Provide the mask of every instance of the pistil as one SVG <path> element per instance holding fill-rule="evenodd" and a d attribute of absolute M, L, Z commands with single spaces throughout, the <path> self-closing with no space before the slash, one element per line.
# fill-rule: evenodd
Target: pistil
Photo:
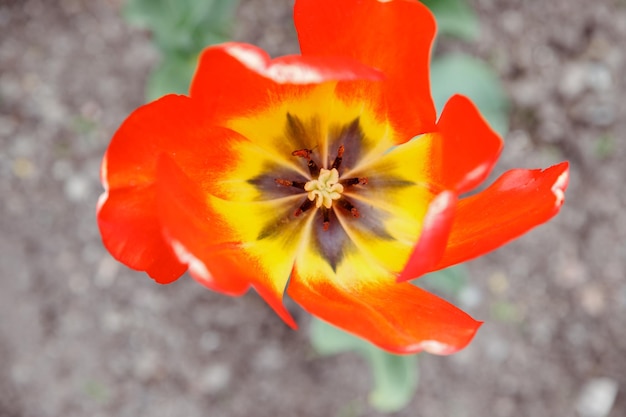
<path fill-rule="evenodd" d="M 360 213 L 356 207 L 343 196 L 344 189 L 359 185 L 365 185 L 369 183 L 367 177 L 360 177 L 340 179 L 339 170 L 342 163 L 345 149 L 342 144 L 337 150 L 337 154 L 332 163 L 330 169 L 320 168 L 311 156 L 313 149 L 301 149 L 293 151 L 292 155 L 306 160 L 312 179 L 306 182 L 276 178 L 275 183 L 280 186 L 297 188 L 307 192 L 307 197 L 295 211 L 293 216 L 298 217 L 303 213 L 314 207 L 320 209 L 323 217 L 323 230 L 328 230 L 330 226 L 330 216 L 334 206 L 346 211 L 356 218 L 360 218 Z"/>
<path fill-rule="evenodd" d="M 329 210 L 332 206 L 332 202 L 341 198 L 341 194 L 345 188 L 339 183 L 339 175 L 337 169 L 333 168 L 329 170 L 322 168 L 318 178 L 307 182 L 304 187 L 305 191 L 308 191 L 308 199 L 315 202 L 316 207 L 320 207 L 323 206 Z"/>

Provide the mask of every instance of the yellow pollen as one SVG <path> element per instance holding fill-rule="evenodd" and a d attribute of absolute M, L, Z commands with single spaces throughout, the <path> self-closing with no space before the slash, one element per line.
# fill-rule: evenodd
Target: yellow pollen
<path fill-rule="evenodd" d="M 308 193 L 308 199 L 311 201 L 315 201 L 316 207 L 321 207 L 322 205 L 326 208 L 332 208 L 332 201 L 340 198 L 344 188 L 339 182 L 339 175 L 337 169 L 334 168 L 330 170 L 322 168 L 317 179 L 309 181 L 305 184 L 304 188 Z"/>

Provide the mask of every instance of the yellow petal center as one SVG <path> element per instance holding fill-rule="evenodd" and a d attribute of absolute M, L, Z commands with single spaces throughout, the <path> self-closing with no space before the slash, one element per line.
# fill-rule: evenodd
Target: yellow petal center
<path fill-rule="evenodd" d="M 321 207 L 322 205 L 326 208 L 331 208 L 333 200 L 336 200 L 340 198 L 344 188 L 339 182 L 339 175 L 337 169 L 334 168 L 330 170 L 322 168 L 317 179 L 311 180 L 305 184 L 304 188 L 308 193 L 308 199 L 311 201 L 315 201 L 316 207 Z"/>

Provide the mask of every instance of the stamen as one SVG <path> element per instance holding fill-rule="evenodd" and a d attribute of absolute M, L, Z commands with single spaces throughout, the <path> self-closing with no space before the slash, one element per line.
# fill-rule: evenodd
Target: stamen
<path fill-rule="evenodd" d="M 339 199 L 337 203 L 338 203 L 340 207 L 351 213 L 351 214 L 354 218 L 358 218 L 360 217 L 360 213 L 357 208 L 352 205 L 349 201 L 343 198 L 342 198 L 340 199 Z"/>
<path fill-rule="evenodd" d="M 307 164 L 308 167 L 311 175 L 311 177 L 316 177 L 319 175 L 320 171 L 320 170 L 316 163 L 311 159 L 310 159 Z"/>
<path fill-rule="evenodd" d="M 323 230 L 326 231 L 329 229 L 330 219 L 330 209 L 328 209 L 324 207 L 323 209 L 322 207 L 323 221 Z"/>
<path fill-rule="evenodd" d="M 359 184 L 360 185 L 364 185 L 368 184 L 368 178 L 366 177 L 363 177 L 359 178 L 352 178 L 341 180 L 340 183 L 344 186 L 351 186 Z"/>
<path fill-rule="evenodd" d="M 305 183 L 303 182 L 286 180 L 284 179 L 274 179 L 275 183 L 282 186 L 299 188 L 300 189 L 304 189 L 305 185 Z"/>
<path fill-rule="evenodd" d="M 312 178 L 318 177 L 320 170 L 316 163 L 312 160 L 310 156 L 313 152 L 313 149 L 303 149 L 292 151 L 292 155 L 307 159 L 307 165 L 309 169 Z"/>
<path fill-rule="evenodd" d="M 296 150 L 292 152 L 292 156 L 296 156 L 304 158 L 308 160 L 310 159 L 310 155 L 314 152 L 313 151 L 312 149 L 305 149 L 307 148 L 303 149 Z"/>
<path fill-rule="evenodd" d="M 341 164 L 343 155 L 345 149 L 343 145 L 340 145 L 337 152 L 337 155 L 333 162 L 331 169 L 336 169 L 338 170 Z"/>
<path fill-rule="evenodd" d="M 317 164 L 311 157 L 313 149 L 299 149 L 292 152 L 292 155 L 298 157 L 306 159 L 307 163 L 312 179 L 306 182 L 295 181 L 279 178 L 274 180 L 277 185 L 302 189 L 307 192 L 307 197 L 293 214 L 297 217 L 315 206 L 322 211 L 323 222 L 322 226 L 324 231 L 330 230 L 330 214 L 333 207 L 333 202 L 337 203 L 341 209 L 350 213 L 353 218 L 360 218 L 360 211 L 342 195 L 345 187 L 368 184 L 368 177 L 360 177 L 348 178 L 340 180 L 338 170 L 342 163 L 345 150 L 344 145 L 340 145 L 337 151 L 337 155 L 333 161 L 330 169 L 323 168 L 319 168 Z"/>
<path fill-rule="evenodd" d="M 294 213 L 294 216 L 297 217 L 308 210 L 314 205 L 313 201 L 306 199 Z"/>

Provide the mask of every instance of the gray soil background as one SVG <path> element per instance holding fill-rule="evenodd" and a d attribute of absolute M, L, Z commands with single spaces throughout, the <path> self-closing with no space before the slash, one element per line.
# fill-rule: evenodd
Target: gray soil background
<path fill-rule="evenodd" d="M 128 27 L 120 15 L 121 0 L 0 0 L 0 417 L 113 416 L 127 417 L 272 416 L 368 417 L 381 415 L 366 404 L 372 381 L 366 364 L 355 353 L 323 358 L 314 354 L 307 339 L 308 315 L 295 310 L 302 331 L 289 330 L 254 293 L 234 299 L 205 290 L 187 276 L 165 287 L 115 262 L 102 247 L 95 220 L 95 203 L 101 191 L 98 174 L 101 157 L 113 132 L 132 110 L 143 103 L 146 76 L 158 58 L 147 33 Z M 571 179 L 564 209 L 555 220 L 505 247 L 469 264 L 471 284 L 457 304 L 485 323 L 469 348 L 451 357 L 420 356 L 420 388 L 409 406 L 394 416 L 541 416 L 626 417 L 626 80 L 626 3 L 622 0 L 556 0 L 550 1 L 472 0 L 482 23 L 481 38 L 475 43 L 443 42 L 437 51 L 462 50 L 488 60 L 499 74 L 512 100 L 511 127 L 497 173 L 513 167 L 546 167 L 567 158 L 571 163 Z M 274 56 L 298 51 L 289 0 L 247 0 L 241 6 L 235 39 L 258 43 Z"/>

